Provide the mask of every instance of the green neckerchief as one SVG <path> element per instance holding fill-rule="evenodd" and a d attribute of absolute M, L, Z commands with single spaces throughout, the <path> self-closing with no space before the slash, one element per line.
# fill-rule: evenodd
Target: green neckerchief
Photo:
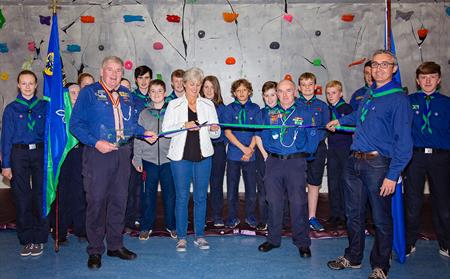
<path fill-rule="evenodd" d="M 41 101 L 38 99 L 36 99 L 30 104 L 22 99 L 16 98 L 15 101 L 27 107 L 28 109 L 28 121 L 27 126 L 29 130 L 29 132 L 32 132 L 34 129 L 36 123 L 34 119 L 32 119 L 31 112 L 32 114 L 32 109 Z"/>
<path fill-rule="evenodd" d="M 145 107 L 149 107 L 149 106 L 151 102 L 149 95 L 148 94 L 150 93 L 147 93 L 147 95 L 142 94 L 139 89 L 138 87 L 134 92 L 133 92 L 135 96 L 145 101 Z"/>
<path fill-rule="evenodd" d="M 162 107 L 161 109 L 151 108 L 149 109 L 149 113 L 154 117 L 159 120 L 165 113 L 168 104 L 169 103 L 165 102 Z"/>
<path fill-rule="evenodd" d="M 425 110 L 422 114 L 422 118 L 424 122 L 424 123 L 421 128 L 421 131 L 423 135 L 425 128 L 430 133 L 428 134 L 432 134 L 432 131 L 430 123 L 430 117 L 432 113 L 430 107 L 431 100 L 435 97 L 434 96 L 425 94 L 425 103 L 426 105 Z M 434 94 L 433 92 L 432 94 Z"/>
<path fill-rule="evenodd" d="M 312 98 L 308 100 L 301 94 L 300 93 L 299 99 L 304 103 L 307 105 L 311 105 L 317 98 L 316 95 L 312 95 L 314 96 Z"/>
<path fill-rule="evenodd" d="M 403 89 L 401 88 L 394 88 L 376 93 L 375 92 L 374 94 L 372 89 L 370 89 L 370 95 L 369 97 L 364 104 L 362 109 L 360 118 L 361 122 L 364 122 L 366 118 L 367 114 L 369 110 L 369 104 L 371 103 L 372 99 L 377 98 L 388 95 L 396 93 L 403 92 Z"/>
<path fill-rule="evenodd" d="M 341 98 L 335 106 L 332 106 L 331 104 L 332 120 L 338 119 L 337 118 L 337 108 L 338 108 L 346 103 L 345 102 L 342 98 Z"/>
<path fill-rule="evenodd" d="M 241 103 L 237 100 L 235 100 L 234 103 L 239 105 L 240 107 L 239 113 L 238 114 L 238 118 L 239 124 L 245 124 L 246 122 L 247 117 L 247 113 L 245 107 L 247 103 L 249 100 L 244 104 Z"/>

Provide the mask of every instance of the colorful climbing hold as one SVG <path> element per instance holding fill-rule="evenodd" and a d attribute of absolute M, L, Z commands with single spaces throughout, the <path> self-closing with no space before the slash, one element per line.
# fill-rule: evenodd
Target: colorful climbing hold
<path fill-rule="evenodd" d="M 27 47 L 29 51 L 34 52 L 36 50 L 36 46 L 34 41 L 30 41 L 29 43 L 28 41 Z"/>
<path fill-rule="evenodd" d="M 153 49 L 158 50 L 164 49 L 163 48 L 163 44 L 160 42 L 155 42 L 153 45 Z"/>
<path fill-rule="evenodd" d="M 133 62 L 130 60 L 126 60 L 124 63 L 124 68 L 127 70 L 131 70 L 133 66 Z"/>
<path fill-rule="evenodd" d="M 66 48 L 68 52 L 80 52 L 81 50 L 81 49 L 80 45 L 74 44 L 70 44 L 72 45 L 67 45 L 67 48 Z"/>
<path fill-rule="evenodd" d="M 176 15 L 167 15 L 166 18 L 167 21 L 170 22 L 175 23 L 179 23 L 181 19 L 180 16 Z"/>
<path fill-rule="evenodd" d="M 225 63 L 228 65 L 234 65 L 236 63 L 236 59 L 233 57 L 227 57 Z"/>
<path fill-rule="evenodd" d="M 232 12 L 232 13 L 225 12 L 224 11 L 223 16 L 224 21 L 230 23 L 235 21 L 239 15 L 240 14 L 236 13 Z"/>
<path fill-rule="evenodd" d="M 82 23 L 94 23 L 95 21 L 95 17 L 91 16 L 81 16 L 80 19 Z"/>
<path fill-rule="evenodd" d="M 280 43 L 275 41 L 273 42 L 271 42 L 269 47 L 271 48 L 269 49 L 279 49 L 280 47 Z"/>
<path fill-rule="evenodd" d="M 352 22 L 354 19 L 354 15 L 352 14 L 344 14 L 341 16 L 341 20 L 345 22 Z"/>
<path fill-rule="evenodd" d="M 290 14 L 287 13 L 283 15 L 283 19 L 289 22 L 292 22 L 293 18 L 294 17 Z"/>

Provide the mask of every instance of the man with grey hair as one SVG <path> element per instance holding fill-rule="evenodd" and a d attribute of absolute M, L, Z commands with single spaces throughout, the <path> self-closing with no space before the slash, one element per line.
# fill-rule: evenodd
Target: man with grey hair
<path fill-rule="evenodd" d="M 363 256 L 365 237 L 365 206 L 368 200 L 372 208 L 372 216 L 376 228 L 375 239 L 370 258 L 370 262 L 373 270 L 369 277 L 371 279 L 386 279 L 389 271 L 393 237 L 393 223 L 391 215 L 391 197 L 395 190 L 398 177 L 411 158 L 412 154 L 412 139 L 411 135 L 412 113 L 407 96 L 403 92 L 402 86 L 392 79 L 398 68 L 396 58 L 390 51 L 380 50 L 373 54 L 371 69 L 374 82 L 362 100 L 357 111 L 327 124 L 327 128 L 333 132 L 338 125 L 356 125 L 356 129 L 349 159 L 344 175 L 345 182 L 344 195 L 349 243 L 349 247 L 345 249 L 345 254 L 328 263 L 328 267 L 335 270 L 350 268 L 360 268 Z"/>
<path fill-rule="evenodd" d="M 120 85 L 123 72 L 123 61 L 114 55 L 103 60 L 100 72 L 101 80 L 82 89 L 74 106 L 70 122 L 70 130 L 85 146 L 83 156 L 83 176 L 87 202 L 86 217 L 86 230 L 88 241 L 87 251 L 89 255 L 88 268 L 95 269 L 101 267 L 101 256 L 105 250 L 104 240 L 106 235 L 107 251 L 108 256 L 129 260 L 136 258 L 136 254 L 125 248 L 123 242 L 124 217 L 126 208 L 130 170 L 131 148 L 130 140 L 133 136 L 145 134 L 149 142 L 154 142 L 157 138 L 153 132 L 144 132 L 143 128 L 137 124 L 138 112 L 134 106 L 133 100 L 128 89 Z"/>

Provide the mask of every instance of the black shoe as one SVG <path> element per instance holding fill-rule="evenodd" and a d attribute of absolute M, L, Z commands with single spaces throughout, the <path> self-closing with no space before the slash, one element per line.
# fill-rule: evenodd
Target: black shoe
<path fill-rule="evenodd" d="M 101 266 L 101 255 L 99 254 L 91 254 L 93 255 L 89 255 L 88 263 L 87 264 L 89 269 L 99 269 Z"/>
<path fill-rule="evenodd" d="M 308 258 L 312 256 L 311 251 L 309 247 L 302 247 L 298 248 L 300 255 L 300 257 L 305 258 L 305 257 Z"/>
<path fill-rule="evenodd" d="M 259 251 L 263 252 L 267 252 L 275 248 L 279 248 L 281 246 L 277 245 L 279 246 L 274 245 L 269 242 L 265 242 L 259 246 L 258 249 Z"/>
<path fill-rule="evenodd" d="M 136 258 L 137 256 L 137 255 L 126 248 L 124 247 L 121 248 L 113 251 L 109 250 L 107 251 L 107 255 L 111 257 L 119 257 L 120 259 L 127 260 L 132 260 Z"/>

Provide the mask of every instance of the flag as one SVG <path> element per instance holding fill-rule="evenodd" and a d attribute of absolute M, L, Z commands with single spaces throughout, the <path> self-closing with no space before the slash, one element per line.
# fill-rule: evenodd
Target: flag
<path fill-rule="evenodd" d="M 397 182 L 395 192 L 392 198 L 391 212 L 393 220 L 393 249 L 398 257 L 399 263 L 404 263 L 406 259 L 406 242 L 405 229 L 404 212 L 402 186 L 402 180 L 401 175 Z M 386 0 L 385 31 L 385 40 L 384 45 L 386 50 L 389 50 L 392 54 L 396 55 L 395 43 L 390 22 L 391 11 L 390 0 Z M 401 85 L 400 67 L 397 64 L 397 70 L 393 77 L 394 81 Z"/>
<path fill-rule="evenodd" d="M 44 98 L 48 103 L 46 119 L 44 145 L 45 145 L 44 154 L 43 213 L 44 216 L 48 215 L 51 208 L 51 204 L 55 200 L 59 174 L 61 166 L 69 150 L 78 143 L 68 132 L 68 126 L 71 110 L 71 105 L 68 93 L 64 94 L 63 85 L 62 63 L 60 53 L 57 14 L 53 13 L 50 37 L 48 45 L 48 51 L 46 65 L 43 73 L 44 77 Z"/>

